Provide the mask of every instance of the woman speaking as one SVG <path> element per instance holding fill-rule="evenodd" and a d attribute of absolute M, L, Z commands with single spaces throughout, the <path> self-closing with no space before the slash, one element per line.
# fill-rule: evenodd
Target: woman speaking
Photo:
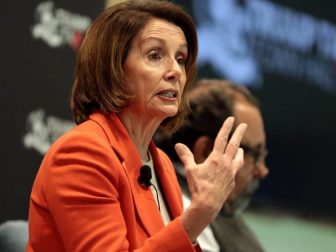
<path fill-rule="evenodd" d="M 197 237 L 216 216 L 233 188 L 235 174 L 243 163 L 243 150 L 238 146 L 246 128 L 245 124 L 239 125 L 228 141 L 234 118 L 226 120 L 218 134 L 211 155 L 201 164 L 195 164 L 191 151 L 182 144 L 176 144 L 176 150 L 185 168 L 192 199 L 190 207 L 183 211 L 180 189 L 170 160 L 152 141 L 153 135 L 160 125 L 174 132 L 189 109 L 185 97 L 185 91 L 194 79 L 197 53 L 197 37 L 192 19 L 183 9 L 172 3 L 164 1 L 128 1 L 111 7 L 98 16 L 89 29 L 78 54 L 72 97 L 73 114 L 78 126 L 58 139 L 50 148 L 41 165 L 32 188 L 29 215 L 29 239 L 26 251 L 44 252 L 79 251 L 101 252 L 116 251 L 158 251 L 175 252 L 202 251 L 197 244 Z"/>

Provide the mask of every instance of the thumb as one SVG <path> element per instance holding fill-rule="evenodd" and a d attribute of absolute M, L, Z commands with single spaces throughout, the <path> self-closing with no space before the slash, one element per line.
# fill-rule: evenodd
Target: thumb
<path fill-rule="evenodd" d="M 184 166 L 184 167 L 189 166 L 195 164 L 194 157 L 193 153 L 190 150 L 186 145 L 179 143 L 178 142 L 175 146 L 175 148 L 176 152 Z"/>

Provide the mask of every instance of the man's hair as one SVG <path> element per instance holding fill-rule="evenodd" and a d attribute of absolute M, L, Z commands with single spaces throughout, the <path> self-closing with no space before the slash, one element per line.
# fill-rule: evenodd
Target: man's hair
<path fill-rule="evenodd" d="M 141 0 L 143 1 L 129 1 L 114 5 L 100 14 L 88 30 L 77 56 L 77 62 L 75 72 L 75 78 L 72 92 L 71 105 L 76 123 L 79 124 L 87 120 L 89 115 L 97 111 L 107 114 L 113 112 L 120 112 L 124 107 L 128 105 L 132 96 L 125 83 L 125 74 L 123 66 L 133 41 L 144 28 L 149 21 L 154 18 L 161 18 L 176 25 L 182 29 L 186 38 L 188 46 L 188 58 L 186 64 L 186 81 L 185 90 L 182 95 L 181 102 L 178 113 L 174 117 L 168 118 L 164 121 L 163 126 L 172 131 L 178 128 L 188 111 L 188 107 L 185 96 L 185 92 L 194 80 L 196 69 L 196 61 L 198 49 L 196 29 L 191 16 L 185 12 L 182 8 L 177 5 L 167 1 Z"/>
<path fill-rule="evenodd" d="M 160 130 L 156 136 L 156 143 L 174 160 L 179 160 L 174 150 L 174 145 L 179 142 L 180 142 L 186 145 L 191 149 L 197 139 L 201 136 L 208 136 L 213 142 L 217 134 L 226 118 L 234 115 L 234 106 L 237 99 L 244 99 L 249 103 L 259 108 L 259 102 L 246 88 L 229 81 L 213 79 L 200 79 L 186 96 L 190 107 L 190 112 L 177 132 L 172 135 L 168 134 L 163 130 Z"/>

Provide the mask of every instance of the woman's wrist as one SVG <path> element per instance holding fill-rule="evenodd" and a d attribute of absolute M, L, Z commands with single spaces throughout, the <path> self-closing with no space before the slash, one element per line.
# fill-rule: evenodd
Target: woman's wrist
<path fill-rule="evenodd" d="M 181 216 L 180 220 L 182 224 L 192 243 L 196 241 L 197 238 L 202 232 L 210 223 L 214 218 L 216 214 L 211 211 L 208 210 L 210 209 L 205 209 L 202 207 L 194 206 L 192 203 L 184 212 Z"/>

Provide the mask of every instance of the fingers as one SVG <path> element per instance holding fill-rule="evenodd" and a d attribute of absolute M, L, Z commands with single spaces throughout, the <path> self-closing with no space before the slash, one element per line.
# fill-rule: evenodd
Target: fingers
<path fill-rule="evenodd" d="M 229 142 L 226 147 L 225 151 L 225 155 L 231 160 L 235 158 L 240 145 L 241 140 L 246 130 L 247 126 L 247 124 L 245 123 L 240 123 L 234 132 Z"/>
<path fill-rule="evenodd" d="M 184 166 L 184 167 L 189 166 L 195 164 L 194 157 L 194 156 L 187 146 L 183 144 L 179 143 L 178 142 L 175 146 L 176 153 L 177 153 L 180 159 Z"/>
<path fill-rule="evenodd" d="M 242 166 L 243 166 L 244 162 L 244 152 L 242 148 L 239 148 L 236 155 L 233 160 L 233 165 L 234 173 L 235 175 Z"/>
<path fill-rule="evenodd" d="M 228 140 L 229 135 L 234 123 L 234 118 L 232 117 L 230 117 L 226 119 L 223 124 L 217 135 L 216 139 L 215 139 L 213 151 L 214 153 L 223 154 L 225 150 Z"/>

